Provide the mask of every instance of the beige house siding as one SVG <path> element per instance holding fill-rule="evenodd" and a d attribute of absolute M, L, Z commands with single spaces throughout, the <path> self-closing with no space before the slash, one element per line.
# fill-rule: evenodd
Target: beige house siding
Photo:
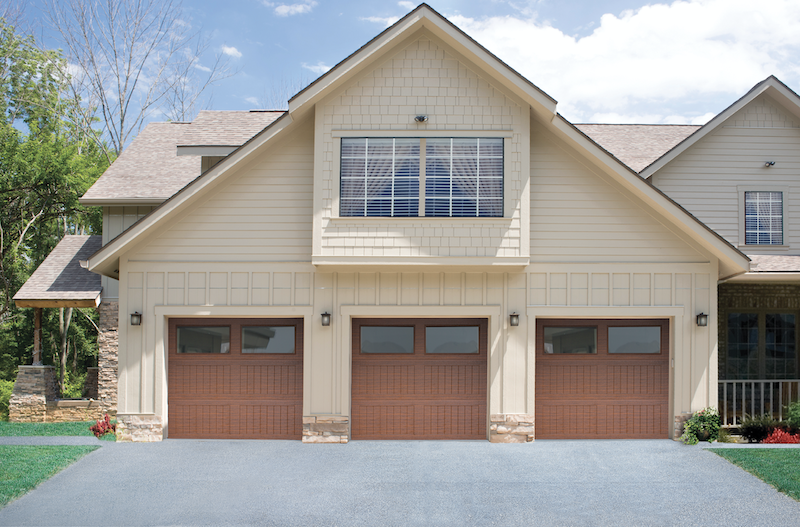
<path fill-rule="evenodd" d="M 528 255 L 527 232 L 527 208 L 522 206 L 523 190 L 527 183 L 527 162 L 529 107 L 478 75 L 439 40 L 424 32 L 385 61 L 353 82 L 351 86 L 325 99 L 318 107 L 316 118 L 318 149 L 316 172 L 320 189 L 317 206 L 321 211 L 314 253 L 315 257 L 519 257 Z M 503 137 L 505 141 L 504 218 L 440 218 L 425 220 L 409 218 L 339 218 L 339 150 L 342 136 L 394 137 Z M 428 122 L 420 125 L 413 120 L 416 115 L 428 115 Z"/>
<path fill-rule="evenodd" d="M 800 190 L 796 176 L 800 170 L 800 121 L 767 95 L 761 95 L 652 176 L 653 184 L 734 245 L 747 253 L 766 254 L 800 250 Z M 747 190 L 784 191 L 784 247 L 746 247 L 743 237 L 743 193 Z M 775 161 L 775 166 L 765 167 L 766 161 Z"/>
<path fill-rule="evenodd" d="M 531 262 L 707 262 L 708 258 L 654 218 L 631 196 L 588 165 L 581 156 L 548 133 L 542 125 L 533 120 L 531 127 L 531 198 Z"/>
<path fill-rule="evenodd" d="M 223 186 L 203 202 L 194 205 L 176 221 L 143 247 L 135 249 L 136 259 L 155 261 L 310 261 L 312 216 L 313 129 L 311 120 L 298 124 L 297 128 L 229 177 Z"/>
<path fill-rule="evenodd" d="M 108 207 L 103 207 L 103 221 L 102 244 L 105 245 L 151 211 L 155 207 L 151 206 L 112 206 Z M 101 282 L 103 289 L 102 296 L 105 301 L 116 301 L 119 296 L 119 284 L 117 280 L 102 275 Z"/>

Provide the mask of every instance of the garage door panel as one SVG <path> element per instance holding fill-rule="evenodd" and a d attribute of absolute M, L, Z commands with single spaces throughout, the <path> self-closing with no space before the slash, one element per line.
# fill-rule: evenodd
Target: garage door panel
<path fill-rule="evenodd" d="M 669 354 L 669 325 L 667 320 L 537 320 L 536 415 L 535 435 L 540 439 L 668 438 Z M 652 346 L 644 353 L 608 353 L 608 328 L 660 327 L 661 340 L 655 354 Z M 597 327 L 597 345 L 594 349 L 581 344 L 581 351 L 559 354 L 553 343 L 547 353 L 543 344 L 543 327 L 563 328 L 568 339 L 573 328 Z"/>

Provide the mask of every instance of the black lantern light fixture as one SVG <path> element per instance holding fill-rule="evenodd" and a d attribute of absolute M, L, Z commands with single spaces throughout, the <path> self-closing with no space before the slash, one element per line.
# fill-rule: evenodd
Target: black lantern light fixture
<path fill-rule="evenodd" d="M 696 316 L 696 325 L 699 327 L 706 327 L 708 324 L 708 315 L 702 312 Z"/>
<path fill-rule="evenodd" d="M 137 311 L 130 315 L 130 324 L 133 326 L 140 326 L 142 322 L 142 314 Z"/>
<path fill-rule="evenodd" d="M 510 313 L 509 320 L 510 326 L 514 327 L 519 326 L 520 319 L 519 315 L 515 312 L 511 314 Z"/>
<path fill-rule="evenodd" d="M 321 325 L 325 327 L 330 326 L 331 320 L 331 315 L 327 311 L 322 314 L 321 315 Z"/>

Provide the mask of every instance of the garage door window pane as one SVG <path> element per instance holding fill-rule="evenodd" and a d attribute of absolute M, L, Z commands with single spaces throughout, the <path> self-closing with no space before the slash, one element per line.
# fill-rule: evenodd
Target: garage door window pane
<path fill-rule="evenodd" d="M 246 354 L 255 353 L 266 353 L 291 354 L 295 352 L 295 330 L 294 326 L 280 326 L 276 327 L 262 326 L 257 327 L 242 327 L 242 353 Z"/>
<path fill-rule="evenodd" d="M 597 329 L 594 327 L 544 327 L 544 352 L 550 354 L 597 354 Z"/>
<path fill-rule="evenodd" d="M 361 353 L 385 353 L 390 354 L 395 353 L 414 354 L 414 327 L 384 326 L 361 326 Z"/>
<path fill-rule="evenodd" d="M 611 354 L 660 354 L 661 327 L 608 327 L 609 348 L 608 351 Z"/>
<path fill-rule="evenodd" d="M 479 337 L 479 328 L 476 326 L 461 326 L 457 327 L 426 327 L 426 353 L 439 354 L 461 354 L 468 353 L 475 354 L 479 353 L 478 345 Z"/>
<path fill-rule="evenodd" d="M 230 327 L 225 326 L 223 327 L 177 327 L 177 353 L 211 353 L 216 354 L 223 353 L 229 353 L 230 349 Z"/>

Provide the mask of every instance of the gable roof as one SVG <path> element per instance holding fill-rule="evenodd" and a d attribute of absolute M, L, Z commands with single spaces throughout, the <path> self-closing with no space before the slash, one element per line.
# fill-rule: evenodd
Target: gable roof
<path fill-rule="evenodd" d="M 598 144 L 634 171 L 639 172 L 663 155 L 701 127 L 697 125 L 667 125 L 661 124 L 653 125 L 631 124 L 575 124 L 576 127 Z"/>
<path fill-rule="evenodd" d="M 227 155 L 234 149 L 242 145 L 260 131 L 284 114 L 285 110 L 217 111 L 204 110 L 198 113 L 197 117 L 186 128 L 179 140 L 177 146 L 178 155 L 196 155 L 208 152 L 209 147 L 226 147 L 230 150 L 221 150 L 219 155 Z"/>
<path fill-rule="evenodd" d="M 100 304 L 101 279 L 99 275 L 81 267 L 80 260 L 86 260 L 102 246 L 102 235 L 66 235 L 13 297 L 17 307 L 95 307 Z"/>
<path fill-rule="evenodd" d="M 775 77 L 771 75 L 763 81 L 757 84 L 747 93 L 700 128 L 641 171 L 640 175 L 644 178 L 649 178 L 657 171 L 709 134 L 721 126 L 731 117 L 748 104 L 762 94 L 766 94 L 774 99 L 796 117 L 800 118 L 800 96 Z"/>
<path fill-rule="evenodd" d="M 157 204 L 161 203 L 177 192 L 201 173 L 201 159 L 197 157 L 179 157 L 175 155 L 177 145 L 185 130 L 189 127 L 189 123 L 160 122 L 147 125 L 117 159 L 79 200 L 84 205 L 135 204 Z"/>
<path fill-rule="evenodd" d="M 89 268 L 93 271 L 117 278 L 119 255 L 140 240 L 151 228 L 169 216 L 176 214 L 217 184 L 248 156 L 260 149 L 302 117 L 309 115 L 315 103 L 393 50 L 399 44 L 425 30 L 445 42 L 459 57 L 501 86 L 519 96 L 521 100 L 550 131 L 584 154 L 597 167 L 627 190 L 632 192 L 665 221 L 708 250 L 720 261 L 720 272 L 727 276 L 744 272 L 750 267 L 748 258 L 670 199 L 645 181 L 561 116 L 555 112 L 555 101 L 482 47 L 426 4 L 421 5 L 336 66 L 311 85 L 290 100 L 289 110 L 236 150 L 109 243 L 89 259 Z"/>

